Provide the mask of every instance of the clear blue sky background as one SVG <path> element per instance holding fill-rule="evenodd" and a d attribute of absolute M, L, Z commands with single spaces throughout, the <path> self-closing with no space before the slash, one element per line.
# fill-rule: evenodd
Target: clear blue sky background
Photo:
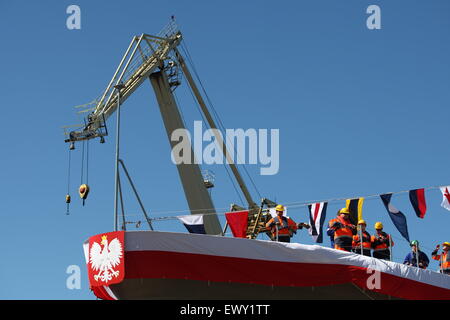
<path fill-rule="evenodd" d="M 259 165 L 246 166 L 262 196 L 284 203 L 354 197 L 450 184 L 448 134 L 450 90 L 450 2 L 446 0 L 420 1 L 341 0 L 275 1 L 129 1 L 1 1 L 0 6 L 0 30 L 2 37 L 0 86 L 2 111 L 0 147 L 0 210 L 2 230 L 0 234 L 0 299 L 94 299 L 88 287 L 82 244 L 89 236 L 113 230 L 114 152 L 114 115 L 109 122 L 110 135 L 103 146 L 96 141 L 90 144 L 89 182 L 92 192 L 83 208 L 77 194 L 81 169 L 81 145 L 72 153 L 71 214 L 67 217 L 64 199 L 67 191 L 68 146 L 64 142 L 62 126 L 80 122 L 73 106 L 91 101 L 104 90 L 133 35 L 144 33 L 155 34 L 175 15 L 205 87 L 226 128 L 280 128 L 280 172 L 273 176 L 259 176 Z M 149 83 L 145 83 L 123 106 L 122 156 L 130 170 L 148 211 L 153 217 L 184 214 L 187 207 L 175 167 L 170 160 L 170 150 L 156 102 Z M 393 197 L 393 204 L 407 215 L 411 239 L 419 239 L 428 255 L 436 243 L 449 240 L 450 212 L 440 207 L 442 197 L 439 190 L 426 191 L 428 211 L 424 220 L 416 218 L 406 193 Z M 402 260 L 409 248 L 391 222 L 380 199 L 365 202 L 364 216 L 372 233 L 374 221 L 382 221 L 395 240 L 394 255 L 396 261 Z M 215 172 L 217 187 L 212 191 L 216 208 L 225 208 L 239 200 L 222 166 L 205 167 Z M 186 87 L 177 88 L 177 96 L 188 126 L 201 118 Z M 382 12 L 382 30 L 368 30 L 366 8 L 372 4 L 380 5 Z M 81 30 L 68 30 L 66 8 L 71 4 L 80 5 L 82 17 Z M 81 290 L 66 289 L 67 269 L 71 264 L 81 266 Z M 130 221 L 142 220 L 136 202 L 128 195 L 125 205 Z M 177 221 L 155 222 L 157 230 L 186 231 Z M 307 208 L 289 210 L 289 215 L 297 221 L 307 221 Z M 329 203 L 328 220 L 344 205 L 344 201 Z M 303 230 L 293 239 L 302 243 L 313 243 Z M 257 202 L 260 195 L 251 188 Z M 431 268 L 437 270 L 437 264 L 432 261 Z"/>

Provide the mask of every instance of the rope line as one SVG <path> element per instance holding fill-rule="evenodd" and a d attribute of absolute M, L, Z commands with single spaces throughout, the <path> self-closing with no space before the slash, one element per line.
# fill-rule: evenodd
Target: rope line
<path fill-rule="evenodd" d="M 343 197 L 320 200 L 308 201 L 300 202 L 282 203 L 291 210 L 294 209 L 299 209 L 315 203 L 321 202 L 334 203 L 332 202 L 344 201 L 348 199 L 356 199 L 362 197 L 366 200 L 367 199 L 372 200 L 378 198 L 382 194 L 386 194 L 383 193 L 365 196 L 353 197 Z M 157 221 L 175 219 L 179 216 L 185 215 L 179 213 L 188 213 L 196 212 L 200 213 L 211 209 L 205 208 L 207 209 L 187 210 L 185 209 L 181 210 L 159 211 L 153 211 L 153 213 L 165 214 L 176 213 L 180 214 L 176 216 L 166 216 L 151 218 L 149 219 Z M 206 213 L 203 215 L 211 215 L 216 214 L 222 216 L 229 212 L 229 208 L 216 208 L 217 213 Z M 424 188 L 424 190 L 433 190 L 438 189 L 442 186 L 433 186 Z M 387 192 L 393 194 L 401 194 L 409 192 L 409 190 L 402 190 L 404 191 L 392 192 Z"/>

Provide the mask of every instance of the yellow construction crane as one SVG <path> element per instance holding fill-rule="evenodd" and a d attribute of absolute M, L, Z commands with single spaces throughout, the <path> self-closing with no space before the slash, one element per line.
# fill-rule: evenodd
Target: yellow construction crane
<path fill-rule="evenodd" d="M 91 104 L 84 125 L 75 130 L 68 132 L 65 142 L 69 143 L 72 150 L 76 142 L 98 138 L 102 144 L 108 134 L 105 121 L 117 110 L 116 151 L 116 183 L 114 223 L 116 231 L 118 227 L 118 217 L 117 210 L 120 185 L 119 176 L 119 165 L 124 169 L 145 214 L 145 211 L 129 176 L 123 161 L 119 156 L 120 107 L 145 80 L 149 79 L 156 96 L 171 147 L 177 142 L 171 141 L 170 137 L 173 131 L 185 127 L 172 91 L 180 84 L 180 72 L 182 72 L 196 98 L 201 110 L 212 130 L 218 128 L 178 48 L 182 40 L 182 36 L 173 19 L 157 36 L 145 34 L 133 37 L 114 74 L 101 96 Z M 198 164 L 188 164 L 180 163 L 177 167 L 191 214 L 207 214 L 203 217 L 207 234 L 222 234 L 223 232 L 208 190 L 211 186 L 210 181 L 205 182 Z M 255 224 L 261 224 L 261 207 L 254 202 L 244 181 L 228 151 L 221 135 L 214 130 L 216 141 L 223 146 L 223 153 L 232 172 L 245 198 L 250 211 L 249 218 L 249 237 L 256 237 L 259 229 L 255 229 Z M 151 228 L 150 219 L 146 216 Z M 255 213 L 258 217 L 255 221 Z"/>

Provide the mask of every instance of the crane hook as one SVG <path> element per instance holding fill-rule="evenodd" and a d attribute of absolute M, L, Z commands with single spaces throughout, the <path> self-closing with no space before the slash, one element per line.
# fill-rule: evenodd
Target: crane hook
<path fill-rule="evenodd" d="M 80 197 L 83 201 L 83 207 L 86 199 L 88 195 L 90 190 L 88 185 L 86 184 L 82 184 L 79 188 L 79 193 Z"/>
<path fill-rule="evenodd" d="M 71 201 L 71 198 L 69 194 L 67 194 L 66 197 L 67 210 L 66 215 L 69 215 L 69 205 Z"/>

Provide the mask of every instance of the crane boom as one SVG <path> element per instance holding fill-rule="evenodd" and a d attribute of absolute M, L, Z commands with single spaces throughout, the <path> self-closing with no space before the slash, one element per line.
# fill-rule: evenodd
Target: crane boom
<path fill-rule="evenodd" d="M 105 90 L 95 102 L 93 107 L 88 115 L 84 126 L 68 133 L 68 138 L 64 141 L 72 143 L 99 137 L 101 142 L 107 134 L 106 127 L 106 121 L 146 79 L 149 79 L 156 96 L 169 139 L 169 143 L 173 144 L 170 138 L 173 131 L 184 126 L 175 100 L 172 94 L 173 89 L 180 83 L 170 80 L 171 75 L 169 69 L 175 65 L 180 66 L 211 128 L 218 129 L 193 79 L 181 54 L 177 49 L 183 37 L 172 22 L 158 36 L 143 34 L 133 37 L 113 76 Z M 180 163 L 177 167 L 186 197 L 192 214 L 207 213 L 204 220 L 206 232 L 210 234 L 217 234 L 221 233 L 220 223 L 217 217 L 214 206 L 203 180 L 198 163 L 188 164 Z M 245 183 L 220 136 L 215 136 L 223 146 L 223 152 L 234 176 L 241 190 L 245 197 L 252 215 L 259 208 L 253 200 Z M 122 160 L 116 158 L 116 162 Z"/>
<path fill-rule="evenodd" d="M 117 110 L 117 94 L 120 94 L 120 102 L 121 104 L 154 72 L 168 59 L 169 54 L 180 42 L 182 38 L 180 31 L 173 31 L 166 37 L 154 36 L 146 34 L 133 38 L 114 75 L 99 101 L 96 104 L 93 112 L 88 115 L 86 125 L 79 130 L 71 131 L 66 142 L 72 142 L 92 139 L 106 135 L 100 130 L 104 127 L 105 121 Z M 121 89 L 117 89 L 118 93 L 114 87 L 122 83 Z M 139 49 L 140 55 L 136 54 Z"/>

